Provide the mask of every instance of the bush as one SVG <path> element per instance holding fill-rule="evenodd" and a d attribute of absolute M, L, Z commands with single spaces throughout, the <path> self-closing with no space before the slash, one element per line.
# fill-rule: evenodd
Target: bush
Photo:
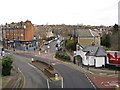
<path fill-rule="evenodd" d="M 10 75 L 10 72 L 12 68 L 12 63 L 13 61 L 12 56 L 5 56 L 2 60 L 2 75 L 5 76 Z"/>
<path fill-rule="evenodd" d="M 58 58 L 62 59 L 66 61 L 69 61 L 70 60 L 70 56 L 68 56 L 66 52 L 62 51 L 57 51 L 56 54 L 56 58 Z"/>

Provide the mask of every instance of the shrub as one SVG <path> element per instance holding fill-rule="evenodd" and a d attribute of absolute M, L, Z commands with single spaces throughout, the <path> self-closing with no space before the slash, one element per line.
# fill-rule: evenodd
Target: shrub
<path fill-rule="evenodd" d="M 62 59 L 66 61 L 69 61 L 70 60 L 70 56 L 68 56 L 66 52 L 62 51 L 57 51 L 55 56 L 57 57 L 55 58 L 58 58 Z"/>
<path fill-rule="evenodd" d="M 10 72 L 12 68 L 12 63 L 13 61 L 12 56 L 5 56 L 2 60 L 2 75 L 5 76 L 10 75 Z"/>

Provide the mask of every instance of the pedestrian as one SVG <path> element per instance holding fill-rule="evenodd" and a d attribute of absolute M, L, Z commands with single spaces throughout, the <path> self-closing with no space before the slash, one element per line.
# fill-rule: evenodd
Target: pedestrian
<path fill-rule="evenodd" d="M 2 48 L 1 55 L 3 58 L 5 55 L 5 53 L 4 48 Z"/>

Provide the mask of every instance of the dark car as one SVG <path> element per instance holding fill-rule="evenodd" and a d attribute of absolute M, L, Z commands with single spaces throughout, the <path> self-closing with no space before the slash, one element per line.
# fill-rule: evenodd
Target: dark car
<path fill-rule="evenodd" d="M 48 45 L 49 43 L 50 42 L 45 42 L 44 45 Z"/>

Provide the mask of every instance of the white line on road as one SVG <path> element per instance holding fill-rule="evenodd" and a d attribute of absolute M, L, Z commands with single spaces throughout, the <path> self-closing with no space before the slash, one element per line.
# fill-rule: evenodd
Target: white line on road
<path fill-rule="evenodd" d="M 90 82 L 93 86 L 96 90 L 96 87 L 89 78 L 86 74 L 85 75 Z"/>
<path fill-rule="evenodd" d="M 46 77 L 42 72 L 39 72 L 42 70 L 40 70 L 31 64 L 29 63 L 27 64 L 33 68 L 38 72 L 46 79 L 47 79 L 47 75 Z"/>
<path fill-rule="evenodd" d="M 37 68 L 29 63 L 27 64 L 34 68 L 38 70 Z"/>
<path fill-rule="evenodd" d="M 48 90 L 50 88 L 48 79 L 47 78 L 47 82 Z"/>
<path fill-rule="evenodd" d="M 22 75 L 24 80 L 22 81 L 24 81 L 23 88 L 25 87 L 25 83 L 26 83 L 25 77 L 21 70 L 18 68 L 19 71 Z"/>
<path fill-rule="evenodd" d="M 61 88 L 65 87 L 64 86 L 63 81 L 63 77 L 61 77 Z"/>

